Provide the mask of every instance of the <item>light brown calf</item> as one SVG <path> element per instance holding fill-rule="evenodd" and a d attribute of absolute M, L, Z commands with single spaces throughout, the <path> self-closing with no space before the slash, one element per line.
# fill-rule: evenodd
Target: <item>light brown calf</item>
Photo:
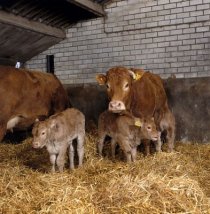
<path fill-rule="evenodd" d="M 137 146 L 141 143 L 141 139 L 147 139 L 157 141 L 160 135 L 160 134 L 156 129 L 154 118 L 146 118 L 141 120 L 133 117 L 130 113 L 126 112 L 119 114 L 113 113 L 108 111 L 104 111 L 99 117 L 98 126 L 98 136 L 99 134 L 98 149 L 99 155 L 102 155 L 103 146 L 104 144 L 104 140 L 107 135 L 111 137 L 111 148 L 112 158 L 115 159 L 115 151 L 116 143 L 118 143 L 123 151 L 126 157 L 127 162 L 135 161 L 136 159 Z"/>
<path fill-rule="evenodd" d="M 64 167 L 66 151 L 69 146 L 69 153 L 70 169 L 74 169 L 74 149 L 72 143 L 73 139 L 77 139 L 77 150 L 79 161 L 79 166 L 81 166 L 83 161 L 84 153 L 85 128 L 85 118 L 83 114 L 79 110 L 72 108 L 68 109 L 52 116 L 46 120 L 41 122 L 37 122 L 33 128 L 32 132 L 33 136 L 33 140 L 32 144 L 34 148 L 41 148 L 46 146 L 50 156 L 50 161 L 52 165 L 52 172 L 55 172 L 55 164 L 57 164 L 59 172 L 62 172 Z"/>

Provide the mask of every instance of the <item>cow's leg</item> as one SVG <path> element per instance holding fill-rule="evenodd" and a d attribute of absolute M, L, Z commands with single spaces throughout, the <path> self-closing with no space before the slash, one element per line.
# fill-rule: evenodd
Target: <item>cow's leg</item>
<path fill-rule="evenodd" d="M 72 142 L 72 140 L 69 144 L 69 159 L 70 169 L 74 169 L 74 148 Z"/>
<path fill-rule="evenodd" d="M 6 123 L 4 123 L 0 121 L 0 143 L 2 141 L 5 135 L 6 131 Z"/>
<path fill-rule="evenodd" d="M 104 148 L 104 142 L 106 135 L 107 134 L 99 134 L 99 140 L 97 145 L 98 149 L 97 147 L 99 155 L 102 156 L 103 146 Z"/>
<path fill-rule="evenodd" d="M 175 134 L 175 120 L 174 116 L 170 110 L 168 113 L 168 119 L 167 124 L 168 122 L 167 131 L 166 140 L 168 144 L 168 152 L 172 152 L 174 148 Z"/>
<path fill-rule="evenodd" d="M 114 138 L 112 138 L 111 141 L 111 154 L 113 161 L 115 158 L 116 144 L 116 142 Z"/>
<path fill-rule="evenodd" d="M 55 170 L 56 156 L 56 154 L 50 154 L 50 161 L 52 165 L 51 172 L 53 172 L 54 174 Z"/>
<path fill-rule="evenodd" d="M 77 151 L 79 162 L 79 166 L 82 166 L 84 155 L 84 147 L 85 135 L 83 134 L 81 135 L 79 135 L 77 139 Z"/>

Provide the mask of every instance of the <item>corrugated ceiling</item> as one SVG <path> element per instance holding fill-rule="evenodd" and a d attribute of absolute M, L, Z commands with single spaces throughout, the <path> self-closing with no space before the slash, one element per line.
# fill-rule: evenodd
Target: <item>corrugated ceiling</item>
<path fill-rule="evenodd" d="M 105 15 L 102 5 L 108 2 L 107 0 L 32 0 L 0 0 L 0 64 L 6 64 L 13 65 L 17 61 L 24 62 L 55 44 L 65 38 L 65 29 L 68 28 L 77 22 L 82 20 L 86 20 L 99 17 Z"/>
<path fill-rule="evenodd" d="M 24 17 L 30 20 L 37 21 L 44 24 L 59 28 L 67 28 L 74 23 L 79 21 L 97 17 L 97 15 L 88 10 L 85 9 L 66 0 L 32 0 L 34 1 L 28 0 L 4 0 L 0 2 L 0 9 L 18 16 Z M 98 0 L 96 1 L 92 1 L 102 4 L 108 1 L 106 0 Z"/>

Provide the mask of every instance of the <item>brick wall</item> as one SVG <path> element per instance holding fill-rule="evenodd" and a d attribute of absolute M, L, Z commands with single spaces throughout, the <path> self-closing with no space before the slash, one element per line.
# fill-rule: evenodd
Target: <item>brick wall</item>
<path fill-rule="evenodd" d="M 95 74 L 104 72 L 112 66 L 121 65 L 132 67 L 137 67 L 145 69 L 161 75 L 164 79 L 173 74 L 180 78 L 210 76 L 210 0 L 126 0 L 122 1 L 113 1 L 105 6 L 107 14 L 107 18 L 101 18 L 79 23 L 74 26 L 67 31 L 67 38 L 58 44 L 54 46 L 27 62 L 27 67 L 33 69 L 46 70 L 46 54 L 54 54 L 55 58 L 55 73 L 64 84 L 91 83 L 95 82 Z"/>

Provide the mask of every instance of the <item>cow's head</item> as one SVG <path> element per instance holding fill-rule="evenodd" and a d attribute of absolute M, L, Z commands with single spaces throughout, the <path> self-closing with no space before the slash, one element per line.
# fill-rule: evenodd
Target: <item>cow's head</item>
<path fill-rule="evenodd" d="M 134 82 L 136 78 L 136 74 L 135 72 L 124 67 L 114 67 L 109 70 L 106 75 L 100 74 L 96 76 L 96 79 L 100 86 L 101 85 L 106 85 L 107 89 L 108 96 L 110 100 L 108 109 L 114 113 L 118 113 L 124 110 L 130 109 L 129 108 L 131 97 L 132 86 L 133 80 Z"/>

